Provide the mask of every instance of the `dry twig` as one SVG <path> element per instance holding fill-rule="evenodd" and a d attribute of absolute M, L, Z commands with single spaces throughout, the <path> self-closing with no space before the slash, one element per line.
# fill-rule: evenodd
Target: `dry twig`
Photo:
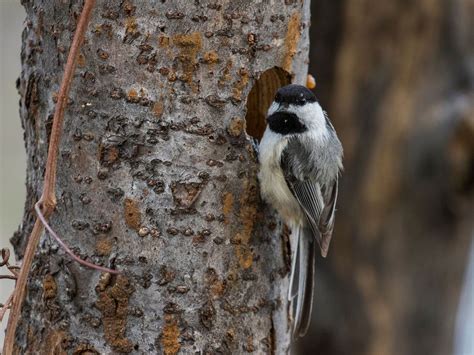
<path fill-rule="evenodd" d="M 14 294 L 12 291 L 12 293 L 8 298 L 4 305 L 0 308 L 0 323 L 3 319 L 4 315 L 5 315 L 7 310 L 9 309 L 13 299 Z"/>
<path fill-rule="evenodd" d="M 8 270 L 13 274 L 11 275 L 0 275 L 0 279 L 9 279 L 16 280 L 18 276 L 18 267 L 10 264 L 9 260 L 10 256 L 10 252 L 8 248 L 1 249 L 1 254 L 0 267 L 6 266 Z M 13 291 L 8 298 L 4 305 L 0 305 L 0 322 L 2 321 L 4 316 L 6 312 L 10 307 L 14 295 Z"/>
<path fill-rule="evenodd" d="M 10 252 L 8 248 L 2 248 L 0 254 L 1 256 L 0 267 L 6 266 L 7 268 L 13 275 L 0 275 L 0 278 L 2 278 L 17 279 L 19 267 L 14 265 L 11 265 L 9 261 L 10 256 Z"/>

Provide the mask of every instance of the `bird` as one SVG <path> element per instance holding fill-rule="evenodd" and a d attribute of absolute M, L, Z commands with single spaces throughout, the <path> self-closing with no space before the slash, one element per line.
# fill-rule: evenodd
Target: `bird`
<path fill-rule="evenodd" d="M 288 296 L 292 315 L 292 338 L 305 336 L 310 324 L 314 291 L 315 263 L 317 244 L 323 258 L 327 255 L 334 228 L 339 176 L 343 170 L 343 147 L 327 114 L 322 108 L 313 92 L 304 86 L 293 84 L 278 89 L 266 117 L 266 128 L 259 146 L 259 155 L 260 169 L 258 174 L 261 197 L 277 211 L 281 218 L 291 230 L 291 242 L 292 256 Z"/>

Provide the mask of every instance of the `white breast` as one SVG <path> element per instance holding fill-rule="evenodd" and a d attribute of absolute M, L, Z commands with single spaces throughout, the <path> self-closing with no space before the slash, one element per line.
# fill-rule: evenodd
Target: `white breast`
<path fill-rule="evenodd" d="M 280 165 L 281 155 L 288 142 L 287 137 L 273 132 L 267 127 L 259 147 L 260 173 L 259 171 L 260 189 L 262 198 L 269 203 L 275 208 L 286 223 L 292 226 L 303 224 L 304 218 L 303 212 L 298 202 L 290 191 L 286 182 Z"/>

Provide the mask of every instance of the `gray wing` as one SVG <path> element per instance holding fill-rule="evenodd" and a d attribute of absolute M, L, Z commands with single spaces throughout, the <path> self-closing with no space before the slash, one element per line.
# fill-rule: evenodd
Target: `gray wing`
<path fill-rule="evenodd" d="M 310 157 L 308 153 L 303 153 L 300 158 L 304 164 L 295 160 L 295 154 L 291 154 L 284 152 L 282 156 L 281 166 L 284 173 L 287 184 L 302 208 L 306 216 L 311 229 L 320 247 L 322 256 L 326 258 L 333 230 L 335 218 L 335 208 L 338 192 L 338 179 L 337 175 L 331 181 L 327 181 L 323 184 L 316 178 L 318 175 L 317 167 L 310 166 Z M 298 179 L 293 173 L 293 167 L 298 165 L 300 171 L 302 166 L 308 166 L 304 179 Z M 303 151 L 299 149 L 300 154 Z"/>
<path fill-rule="evenodd" d="M 326 258 L 328 251 L 334 226 L 335 207 L 338 193 L 338 179 L 336 178 L 331 186 L 322 186 L 317 182 L 313 180 L 306 180 L 302 181 L 293 179 L 287 179 L 288 184 L 306 215 L 307 219 L 315 237 L 316 237 L 321 250 L 321 255 Z"/>

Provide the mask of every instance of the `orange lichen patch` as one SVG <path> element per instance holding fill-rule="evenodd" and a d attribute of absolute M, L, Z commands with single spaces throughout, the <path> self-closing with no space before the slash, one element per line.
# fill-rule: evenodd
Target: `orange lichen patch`
<path fill-rule="evenodd" d="M 172 39 L 174 45 L 180 49 L 180 52 L 178 56 L 179 61 L 182 63 L 182 67 L 185 81 L 189 84 L 194 92 L 198 91 L 197 90 L 197 86 L 193 84 L 192 80 L 194 72 L 196 68 L 197 60 L 197 55 L 202 47 L 202 41 L 201 34 L 198 32 L 187 34 L 183 34 L 175 35 Z"/>
<path fill-rule="evenodd" d="M 97 52 L 98 56 L 103 60 L 107 60 L 109 57 L 109 53 L 104 50 L 100 49 Z"/>
<path fill-rule="evenodd" d="M 249 73 L 246 69 L 242 68 L 239 70 L 239 74 L 240 78 L 235 84 L 232 91 L 232 98 L 237 101 L 241 101 L 242 99 L 242 92 L 243 90 L 247 85 L 249 81 Z"/>
<path fill-rule="evenodd" d="M 205 276 L 205 280 L 209 287 L 210 294 L 215 298 L 217 298 L 221 297 L 224 293 L 226 286 L 226 282 L 222 280 L 220 280 L 215 270 L 211 268 L 209 268 L 206 272 Z"/>
<path fill-rule="evenodd" d="M 244 241 L 243 242 L 243 238 L 242 234 L 236 234 L 236 239 L 239 243 L 236 248 L 236 254 L 238 258 L 239 263 L 242 268 L 247 269 L 251 267 L 253 262 L 253 254 L 247 244 L 242 244 L 244 243 L 248 243 L 248 240 Z"/>
<path fill-rule="evenodd" d="M 133 343 L 125 337 L 126 326 L 128 313 L 128 305 L 130 296 L 134 291 L 128 279 L 123 275 L 118 275 L 115 284 L 110 285 L 111 277 L 101 277 L 96 289 L 98 293 L 98 299 L 96 303 L 97 308 L 102 312 L 102 321 L 104 328 L 105 341 L 117 352 L 123 352 L 127 353 L 133 350 Z"/>
<path fill-rule="evenodd" d="M 127 94 L 127 99 L 129 102 L 133 102 L 135 103 L 139 101 L 139 97 L 138 92 L 134 89 L 132 87 Z"/>
<path fill-rule="evenodd" d="M 249 33 L 247 36 L 247 40 L 248 44 L 252 46 L 256 44 L 256 35 L 253 33 Z"/>
<path fill-rule="evenodd" d="M 316 86 L 316 81 L 313 75 L 309 74 L 307 76 L 306 87 L 310 89 L 314 89 Z"/>
<path fill-rule="evenodd" d="M 251 353 L 255 351 L 255 346 L 253 344 L 253 336 L 251 335 L 250 334 L 247 338 L 246 344 L 244 346 L 244 350 L 247 352 Z"/>
<path fill-rule="evenodd" d="M 100 24 L 98 24 L 94 26 L 94 31 L 93 29 L 94 34 L 98 35 L 99 36 L 101 35 L 102 31 L 102 25 Z"/>
<path fill-rule="evenodd" d="M 299 41 L 301 35 L 300 28 L 301 16 L 299 12 L 297 12 L 292 15 L 288 24 L 288 27 L 284 42 L 285 48 L 285 54 L 282 63 L 282 68 L 288 72 L 292 72 L 292 63 L 293 59 L 296 54 Z"/>
<path fill-rule="evenodd" d="M 177 46 L 181 48 L 185 48 L 189 49 L 194 52 L 195 50 L 199 50 L 202 46 L 202 42 L 201 35 L 198 31 L 193 33 L 187 34 L 179 34 L 174 36 L 173 39 L 173 43 Z"/>
<path fill-rule="evenodd" d="M 102 165 L 110 165 L 112 164 L 119 158 L 120 152 L 118 148 L 114 146 L 106 148 L 103 144 L 99 144 L 98 153 L 98 158 Z"/>
<path fill-rule="evenodd" d="M 229 341 L 233 342 L 235 339 L 235 329 L 231 328 L 229 328 L 226 333 L 226 337 Z"/>
<path fill-rule="evenodd" d="M 141 225 L 141 213 L 139 208 L 138 203 L 130 198 L 126 198 L 124 202 L 124 213 L 126 224 L 133 229 L 138 231 Z"/>
<path fill-rule="evenodd" d="M 78 55 L 77 64 L 79 68 L 83 68 L 85 66 L 86 62 L 85 56 L 81 53 Z"/>
<path fill-rule="evenodd" d="M 223 213 L 225 218 L 225 222 L 226 224 L 229 223 L 229 219 L 228 221 L 230 215 L 233 210 L 234 206 L 233 207 L 234 201 L 234 197 L 232 193 L 228 192 L 224 194 L 222 203 L 223 205 Z"/>
<path fill-rule="evenodd" d="M 147 99 L 147 94 L 146 90 L 142 88 L 137 92 L 137 90 L 133 88 L 131 88 L 128 92 L 126 98 L 127 101 L 132 103 L 136 103 L 143 102 L 143 100 L 149 101 L 148 97 Z"/>
<path fill-rule="evenodd" d="M 220 87 L 222 87 L 231 82 L 232 78 L 231 77 L 230 72 L 233 66 L 233 64 L 232 60 L 229 59 L 226 64 L 225 68 L 223 69 L 221 77 L 219 78 L 218 85 Z"/>
<path fill-rule="evenodd" d="M 74 355 L 99 355 L 99 353 L 92 345 L 86 344 L 80 344 L 74 349 L 73 354 Z"/>
<path fill-rule="evenodd" d="M 225 282 L 221 281 L 222 280 L 217 280 L 217 281 L 210 285 L 210 290 L 212 295 L 218 298 L 222 296 L 225 290 Z"/>
<path fill-rule="evenodd" d="M 127 17 L 125 21 L 125 24 L 126 34 L 131 35 L 135 35 L 138 31 L 138 26 L 134 17 Z"/>
<path fill-rule="evenodd" d="M 245 128 L 245 120 L 239 117 L 232 117 L 227 127 L 227 130 L 228 134 L 234 137 L 237 137 L 241 135 Z"/>
<path fill-rule="evenodd" d="M 250 240 L 257 217 L 258 207 L 257 209 L 258 201 L 258 190 L 256 184 L 248 179 L 244 180 L 244 191 L 240 200 L 240 210 L 239 214 L 241 225 L 242 226 L 240 232 L 235 235 L 234 240 L 234 244 L 236 244 L 236 253 L 240 266 L 245 269 L 251 267 L 253 260 L 253 253 L 249 245 Z"/>
<path fill-rule="evenodd" d="M 211 64 L 217 63 L 219 59 L 217 52 L 213 50 L 212 50 L 205 53 L 204 54 L 203 59 L 204 63 Z"/>
<path fill-rule="evenodd" d="M 111 147 L 111 148 L 107 150 L 107 154 L 106 156 L 107 162 L 112 163 L 116 161 L 118 159 L 119 155 L 119 149 L 116 147 Z"/>
<path fill-rule="evenodd" d="M 171 82 L 173 82 L 177 80 L 177 76 L 175 71 L 173 70 L 171 70 L 167 76 L 168 80 Z"/>
<path fill-rule="evenodd" d="M 154 114 L 157 118 L 161 118 L 162 115 L 164 110 L 164 106 L 162 102 L 155 102 L 152 109 Z"/>
<path fill-rule="evenodd" d="M 170 46 L 170 38 L 167 36 L 159 36 L 158 41 L 158 46 L 165 50 L 166 55 L 170 58 L 168 59 L 174 59 L 175 57 L 175 56 Z"/>
<path fill-rule="evenodd" d="M 128 1 L 126 1 L 123 5 L 124 13 L 128 16 L 130 16 L 134 14 L 136 9 L 136 6 L 132 3 Z"/>
<path fill-rule="evenodd" d="M 163 348 L 163 353 L 166 355 L 173 355 L 177 354 L 180 348 L 179 338 L 180 332 L 177 322 L 173 314 L 165 314 L 164 321 L 165 319 L 165 324 L 163 330 L 160 341 Z"/>
<path fill-rule="evenodd" d="M 57 294 L 57 286 L 56 282 L 54 278 L 51 274 L 47 274 L 43 279 L 43 298 L 46 300 L 55 298 Z"/>
<path fill-rule="evenodd" d="M 112 248 L 112 244 L 111 240 L 104 236 L 98 239 L 96 243 L 95 248 L 96 253 L 100 256 L 105 256 L 110 255 Z"/>
<path fill-rule="evenodd" d="M 170 38 L 166 36 L 160 36 L 158 39 L 158 45 L 161 47 L 168 47 L 170 43 Z"/>

